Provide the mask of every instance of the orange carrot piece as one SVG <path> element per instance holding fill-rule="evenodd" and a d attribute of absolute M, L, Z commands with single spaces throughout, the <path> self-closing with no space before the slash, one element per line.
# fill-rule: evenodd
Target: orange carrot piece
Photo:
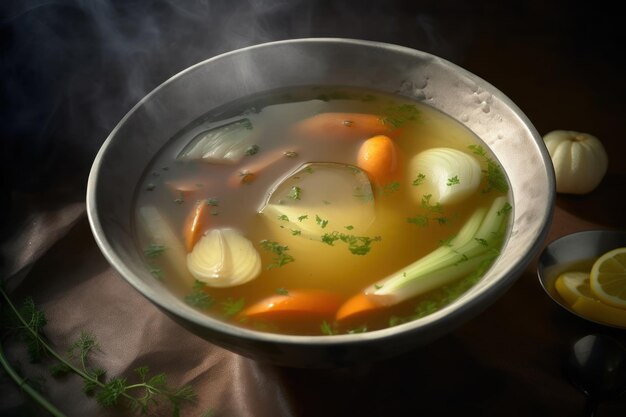
<path fill-rule="evenodd" d="M 254 161 L 231 174 L 227 181 L 229 186 L 233 188 L 237 188 L 243 184 L 248 184 L 254 181 L 257 176 L 264 170 L 281 160 L 285 159 L 289 159 L 288 154 L 289 152 L 293 152 L 293 149 L 277 149 L 279 150 L 269 151 L 258 155 Z"/>
<path fill-rule="evenodd" d="M 311 316 L 324 317 L 332 317 L 341 303 L 341 298 L 337 293 L 322 290 L 297 289 L 293 290 L 289 290 L 287 294 L 283 295 L 276 294 L 266 298 L 248 307 L 240 314 L 243 317 L 265 320 L 288 320 Z"/>
<path fill-rule="evenodd" d="M 385 307 L 372 301 L 365 293 L 360 293 L 350 298 L 341 305 L 338 310 L 335 317 L 337 321 L 341 321 L 355 317 L 368 312 Z"/>
<path fill-rule="evenodd" d="M 199 200 L 196 204 L 193 209 L 189 214 L 185 222 L 183 231 L 185 247 L 187 252 L 191 252 L 194 246 L 199 239 L 203 231 L 206 221 L 206 215 L 208 207 L 205 200 Z"/>
<path fill-rule="evenodd" d="M 357 158 L 357 165 L 367 173 L 371 181 L 381 186 L 387 185 L 395 179 L 398 171 L 398 160 L 396 147 L 393 141 L 389 137 L 382 135 L 378 135 L 366 140 L 360 147 Z"/>
<path fill-rule="evenodd" d="M 178 181 L 168 181 L 164 184 L 175 194 L 176 197 L 182 197 L 180 196 L 186 197 L 196 192 L 201 188 L 201 184 L 197 183 L 186 182 Z"/>
<path fill-rule="evenodd" d="M 298 122 L 294 127 L 294 133 L 300 135 L 325 139 L 340 139 L 357 140 L 381 134 L 393 136 L 399 132 L 385 124 L 379 116 L 371 114 L 330 112 L 316 115 Z"/>

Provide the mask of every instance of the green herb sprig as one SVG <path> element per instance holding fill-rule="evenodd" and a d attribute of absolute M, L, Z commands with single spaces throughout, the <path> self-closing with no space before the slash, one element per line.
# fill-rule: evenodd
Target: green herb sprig
<path fill-rule="evenodd" d="M 173 387 L 168 385 L 166 375 L 162 373 L 150 375 L 149 368 L 145 366 L 135 369 L 136 382 L 132 383 L 125 377 L 119 376 L 107 378 L 105 369 L 91 367 L 89 357 L 95 352 L 100 350 L 99 344 L 93 335 L 88 332 L 81 332 L 79 338 L 70 345 L 67 354 L 62 354 L 52 347 L 45 337 L 43 329 L 47 322 L 44 312 L 37 308 L 32 298 L 26 298 L 19 309 L 1 286 L 0 293 L 9 320 L 14 324 L 11 329 L 20 335 L 27 344 L 27 349 L 31 360 L 38 361 L 46 357 L 57 363 L 50 369 L 53 375 L 74 374 L 83 380 L 83 391 L 86 395 L 93 396 L 102 407 L 124 406 L 137 413 L 145 414 L 153 412 L 155 407 L 163 402 L 167 402 L 171 409 L 171 415 L 175 417 L 180 416 L 181 407 L 186 404 L 194 404 L 198 397 L 191 386 Z M 63 413 L 30 385 L 28 379 L 21 376 L 12 366 L 4 354 L 0 343 L 0 363 L 10 377 L 37 403 L 55 417 L 64 417 Z"/>

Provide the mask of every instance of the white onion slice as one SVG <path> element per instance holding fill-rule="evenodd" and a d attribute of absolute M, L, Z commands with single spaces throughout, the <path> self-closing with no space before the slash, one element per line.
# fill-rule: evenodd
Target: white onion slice
<path fill-rule="evenodd" d="M 243 119 L 235 122 L 211 129 L 203 132 L 195 136 L 176 158 L 180 160 L 196 160 L 201 159 L 207 162 L 216 163 L 235 163 L 239 162 L 254 143 L 255 137 L 252 128 L 252 123 L 247 119 Z"/>
<path fill-rule="evenodd" d="M 480 185 L 482 173 L 479 162 L 472 156 L 456 149 L 440 147 L 426 150 L 414 156 L 410 161 L 409 168 L 410 182 L 415 181 L 419 176 L 423 176 L 420 184 L 411 187 L 412 193 L 416 202 L 421 202 L 424 195 L 431 195 L 430 204 L 455 204 L 462 201 L 474 193 Z"/>
<path fill-rule="evenodd" d="M 257 277 L 261 271 L 261 258 L 251 242 L 236 230 L 228 228 L 212 230 L 201 238 L 187 256 L 187 266 L 192 275 L 198 280 L 212 287 L 229 287 L 243 284 Z"/>

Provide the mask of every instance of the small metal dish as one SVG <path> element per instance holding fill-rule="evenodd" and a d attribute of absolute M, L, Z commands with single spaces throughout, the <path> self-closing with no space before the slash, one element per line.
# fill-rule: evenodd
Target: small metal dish
<path fill-rule="evenodd" d="M 619 247 L 626 247 L 626 231 L 604 230 L 589 230 L 566 235 L 551 242 L 542 252 L 539 258 L 537 271 L 540 284 L 552 300 L 571 313 L 588 321 L 606 326 L 623 329 L 623 327 L 612 325 L 585 317 L 572 310 L 561 298 L 557 293 L 554 285 L 557 277 L 568 270 L 583 269 L 591 269 L 594 260 L 606 252 Z"/>

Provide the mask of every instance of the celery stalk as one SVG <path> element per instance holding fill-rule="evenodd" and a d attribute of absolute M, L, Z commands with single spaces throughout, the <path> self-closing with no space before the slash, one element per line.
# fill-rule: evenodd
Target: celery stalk
<path fill-rule="evenodd" d="M 484 261 L 494 257 L 494 251 L 498 249 L 506 219 L 503 209 L 507 203 L 506 197 L 497 197 L 488 210 L 480 208 L 475 211 L 463 227 L 457 236 L 452 239 L 448 246 L 441 247 L 416 261 L 407 267 L 379 281 L 366 289 L 365 293 L 373 301 L 383 305 L 392 305 L 424 293 L 468 275 L 475 271 Z"/>

